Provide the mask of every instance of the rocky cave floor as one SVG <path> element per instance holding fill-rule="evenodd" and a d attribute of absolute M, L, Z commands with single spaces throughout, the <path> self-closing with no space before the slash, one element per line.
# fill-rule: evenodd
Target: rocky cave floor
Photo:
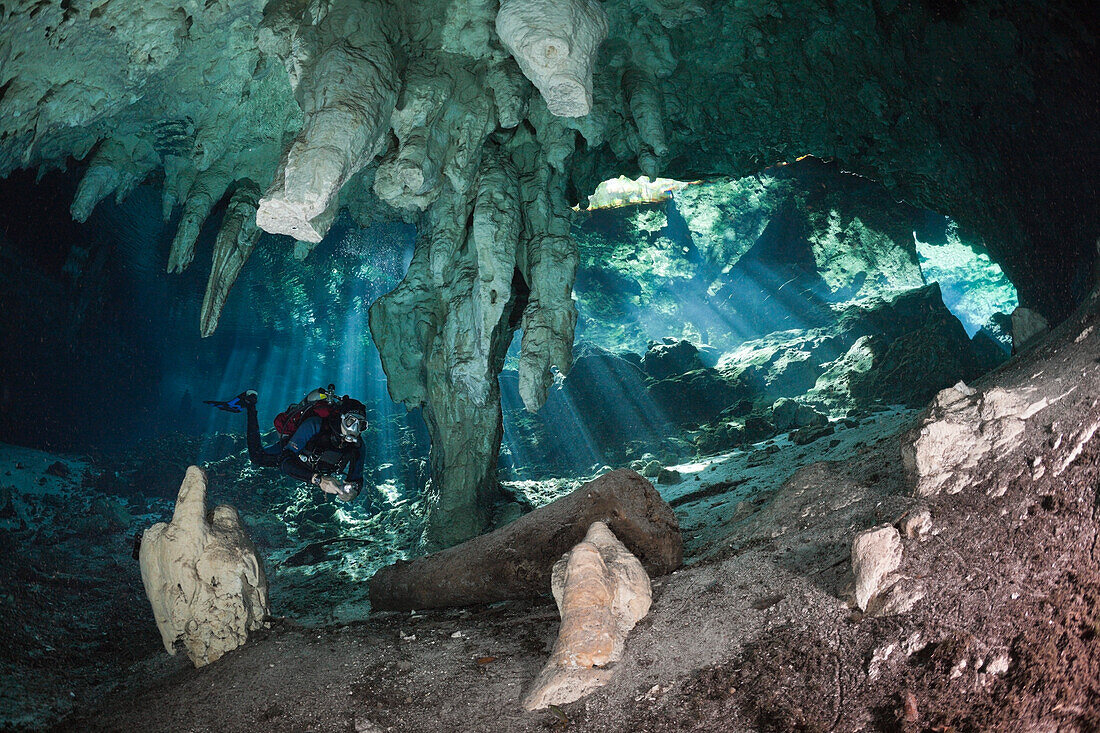
<path fill-rule="evenodd" d="M 979 392 L 998 386 L 1041 405 L 1006 455 L 980 463 L 961 492 L 916 499 L 900 458 L 899 445 L 920 414 L 900 409 L 886 410 L 810 445 L 740 451 L 677 467 L 681 482 L 658 486 L 681 520 L 687 559 L 684 569 L 654 581 L 654 605 L 629 638 L 626 654 L 609 686 L 569 706 L 525 714 L 519 701 L 545 661 L 559 626 L 554 603 L 511 602 L 465 609 L 353 617 L 365 599 L 365 583 L 337 552 L 324 556 L 307 582 L 271 569 L 273 609 L 284 614 L 242 649 L 201 670 L 161 651 L 124 528 L 161 518 L 172 502 L 165 497 L 161 515 L 104 517 L 125 508 L 79 486 L 80 462 L 5 447 L 16 495 L 40 491 L 39 505 L 70 516 L 66 531 L 4 527 L 4 615 L 13 634 L 4 657 L 4 704 L 8 726 L 39 726 L 68 714 L 57 730 L 322 731 L 729 730 L 1096 730 L 1100 723 L 1100 572 L 1097 561 L 1097 504 L 1100 481 L 1100 310 L 1095 296 L 1088 307 L 1060 326 L 1046 342 L 974 383 Z M 926 592 L 909 613 L 881 618 L 863 615 L 851 605 L 851 538 L 862 529 L 897 521 L 918 506 L 930 509 L 934 528 L 924 540 L 906 539 L 902 572 Z M 387 529 L 391 548 L 416 526 L 415 510 L 404 505 L 371 522 Z M 293 608 L 311 603 L 316 626 L 293 621 Z M 544 490 L 567 490 L 572 484 L 559 482 Z M 83 573 L 67 567 L 80 555 Z"/>

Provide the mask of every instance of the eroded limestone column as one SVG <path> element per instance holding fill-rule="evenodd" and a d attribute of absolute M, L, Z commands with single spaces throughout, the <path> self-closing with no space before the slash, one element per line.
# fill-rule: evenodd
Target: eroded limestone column
<path fill-rule="evenodd" d="M 379 3 L 360 0 L 344 0 L 333 7 L 316 28 L 310 43 L 309 63 L 295 91 L 306 121 L 303 128 L 286 153 L 270 189 L 260 202 L 256 221 L 264 231 L 289 235 L 301 241 L 319 243 L 334 219 L 337 194 L 343 185 L 384 149 L 386 132 L 397 97 L 398 81 L 394 56 L 384 32 Z"/>
<path fill-rule="evenodd" d="M 411 62 L 407 70 L 402 107 L 393 112 L 391 125 L 400 145 L 379 164 L 373 188 L 379 197 L 397 209 L 426 209 L 443 192 L 445 181 L 451 191 L 466 192 L 471 189 L 477 177 L 483 143 L 496 126 L 492 97 L 483 89 L 481 80 L 470 70 L 461 66 L 455 58 L 426 57 Z"/>
<path fill-rule="evenodd" d="M 503 0 L 496 18 L 496 28 L 501 41 L 516 60 L 522 71 L 543 96 L 550 111 L 557 116 L 576 117 L 587 115 L 592 106 L 592 75 L 599 45 L 607 36 L 609 27 L 606 13 L 597 0 Z"/>
<path fill-rule="evenodd" d="M 237 512 L 232 506 L 219 505 L 208 517 L 205 498 L 207 485 L 206 474 L 193 465 L 187 471 L 179 493 L 171 522 L 156 524 L 144 532 L 139 556 L 143 582 L 164 645 L 169 654 L 175 654 L 175 644 L 180 641 L 196 667 L 210 663 L 246 642 L 249 632 L 259 629 L 268 612 L 267 581 L 255 548 L 241 526 Z"/>
<path fill-rule="evenodd" d="M 400 286 L 372 306 L 369 323 L 386 371 L 391 398 L 412 407 L 423 406 L 431 437 L 432 487 L 435 497 L 425 538 L 428 547 L 447 547 L 479 534 L 487 525 L 488 511 L 499 487 L 495 473 L 502 429 L 498 376 L 511 335 L 512 285 L 519 234 L 519 200 L 514 170 L 491 154 L 482 162 L 476 189 L 466 194 L 447 191 L 425 213 L 410 268 Z"/>

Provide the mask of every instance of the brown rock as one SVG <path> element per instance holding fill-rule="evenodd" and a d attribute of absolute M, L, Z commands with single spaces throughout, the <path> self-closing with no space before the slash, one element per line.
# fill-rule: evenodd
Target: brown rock
<path fill-rule="evenodd" d="M 619 469 L 585 484 L 574 492 L 495 531 L 443 551 L 383 568 L 370 580 L 370 600 L 374 610 L 404 610 L 474 605 L 516 598 L 537 597 L 546 593 L 555 561 L 583 539 L 593 522 L 604 521 L 617 538 L 638 558 L 651 577 L 667 574 L 681 565 L 683 546 L 675 514 L 649 481 L 630 469 Z"/>

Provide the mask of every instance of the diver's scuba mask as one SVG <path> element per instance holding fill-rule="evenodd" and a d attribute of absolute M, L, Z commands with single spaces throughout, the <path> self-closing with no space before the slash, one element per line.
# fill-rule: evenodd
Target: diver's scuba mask
<path fill-rule="evenodd" d="M 365 416 L 355 413 L 348 413 L 341 416 L 340 426 L 341 434 L 346 442 L 353 443 L 359 440 L 362 430 L 366 428 L 367 422 Z"/>

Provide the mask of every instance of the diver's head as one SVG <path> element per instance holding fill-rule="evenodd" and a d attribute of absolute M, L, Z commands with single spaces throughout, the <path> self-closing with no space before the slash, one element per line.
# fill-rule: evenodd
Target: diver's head
<path fill-rule="evenodd" d="M 351 411 L 341 415 L 340 422 L 340 430 L 344 440 L 351 443 L 358 441 L 367 424 L 365 416 L 357 411 Z"/>

